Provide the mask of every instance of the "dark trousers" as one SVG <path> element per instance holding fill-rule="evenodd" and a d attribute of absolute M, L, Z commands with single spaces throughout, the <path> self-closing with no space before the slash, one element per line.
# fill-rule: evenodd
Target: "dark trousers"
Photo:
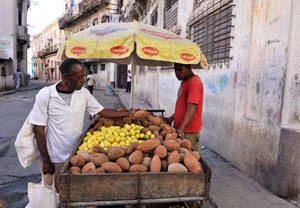
<path fill-rule="evenodd" d="M 88 89 L 91 94 L 93 93 L 93 86 L 87 86 Z"/>
<path fill-rule="evenodd" d="M 131 92 L 131 81 L 128 81 L 127 84 L 126 88 L 126 92 Z"/>

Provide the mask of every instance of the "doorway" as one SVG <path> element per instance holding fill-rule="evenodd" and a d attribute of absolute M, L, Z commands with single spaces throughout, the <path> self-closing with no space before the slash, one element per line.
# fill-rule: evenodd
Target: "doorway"
<path fill-rule="evenodd" d="M 116 84 L 116 88 L 126 88 L 127 80 L 127 65 L 117 65 L 117 69 Z"/>

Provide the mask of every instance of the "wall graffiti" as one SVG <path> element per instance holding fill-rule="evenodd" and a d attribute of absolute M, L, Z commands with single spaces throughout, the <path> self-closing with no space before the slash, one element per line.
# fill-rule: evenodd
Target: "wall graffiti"
<path fill-rule="evenodd" d="M 215 83 L 209 82 L 207 84 L 208 89 L 213 93 L 213 94 L 218 95 L 216 86 L 213 84 Z"/>
<path fill-rule="evenodd" d="M 219 79 L 220 91 L 222 92 L 224 89 L 226 85 L 228 78 L 228 76 L 226 75 L 222 75 L 224 76 L 220 76 Z"/>

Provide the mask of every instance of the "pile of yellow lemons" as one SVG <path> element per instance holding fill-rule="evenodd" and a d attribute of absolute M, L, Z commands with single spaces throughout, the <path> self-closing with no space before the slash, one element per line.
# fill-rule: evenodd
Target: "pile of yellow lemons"
<path fill-rule="evenodd" d="M 142 133 L 143 126 L 132 124 L 131 125 L 127 124 L 126 123 L 122 129 L 120 126 L 101 127 L 101 131 L 96 131 L 92 134 L 88 131 L 85 137 L 84 136 L 83 142 L 79 147 L 79 149 L 84 149 L 90 153 L 93 147 L 98 146 L 103 147 L 105 150 L 110 147 L 116 146 L 120 146 L 124 147 L 129 145 L 133 142 L 137 142 L 140 143 L 148 139 L 154 139 L 155 135 L 150 131 L 148 131 L 144 134 L 145 133 Z"/>

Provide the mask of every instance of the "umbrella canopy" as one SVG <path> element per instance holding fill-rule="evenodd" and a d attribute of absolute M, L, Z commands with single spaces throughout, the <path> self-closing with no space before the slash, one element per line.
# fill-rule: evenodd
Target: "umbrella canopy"
<path fill-rule="evenodd" d="M 138 65 L 161 66 L 170 66 L 175 62 L 185 64 L 192 64 L 193 68 L 207 68 L 208 66 L 205 56 L 197 44 L 187 39 L 185 39 L 167 30 L 149 25 L 136 22 L 131 22 L 127 23 L 104 23 L 69 36 L 66 42 L 66 56 L 70 58 L 87 59 L 97 59 L 102 61 L 111 62 L 119 64 L 128 64 L 132 63 L 132 87 L 133 89 L 135 66 Z M 133 94 L 131 94 L 131 108 L 132 104 Z"/>

